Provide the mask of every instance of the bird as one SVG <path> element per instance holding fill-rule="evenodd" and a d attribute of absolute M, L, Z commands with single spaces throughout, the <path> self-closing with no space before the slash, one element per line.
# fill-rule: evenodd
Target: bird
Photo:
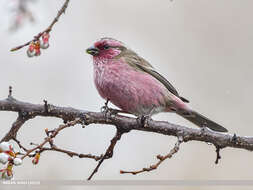
<path fill-rule="evenodd" d="M 102 98 L 110 102 L 119 108 L 124 112 L 132 114 L 138 117 L 147 116 L 151 117 L 153 115 L 162 112 L 172 112 L 181 116 L 201 128 L 206 127 L 214 131 L 223 132 L 227 132 L 228 130 L 222 126 L 199 113 L 191 108 L 187 99 L 179 95 L 178 91 L 175 88 L 167 79 L 157 72 L 153 66 L 147 61 L 125 45 L 123 42 L 109 37 L 105 37 L 98 40 L 90 47 L 85 51 L 89 54 L 92 55 L 94 75 L 94 82 L 98 92 Z"/>

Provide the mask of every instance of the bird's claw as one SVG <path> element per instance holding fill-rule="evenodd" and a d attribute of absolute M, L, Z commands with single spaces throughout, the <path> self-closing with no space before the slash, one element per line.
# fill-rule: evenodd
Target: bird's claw
<path fill-rule="evenodd" d="M 201 134 L 203 134 L 207 131 L 209 130 L 207 126 L 207 123 L 203 123 L 200 129 L 201 129 Z"/>
<path fill-rule="evenodd" d="M 112 115 L 112 111 L 111 110 L 113 109 L 108 108 L 110 107 L 104 106 L 101 108 L 101 112 L 105 115 L 103 116 L 107 117 Z"/>
<path fill-rule="evenodd" d="M 101 110 L 101 112 L 105 113 L 106 111 L 107 113 L 109 109 L 107 105 L 106 106 L 102 106 L 100 110 Z"/>
<path fill-rule="evenodd" d="M 108 108 L 105 113 L 106 114 L 108 114 L 110 116 L 116 116 L 120 111 L 115 109 L 109 108 Z"/>
<path fill-rule="evenodd" d="M 108 115 L 109 112 L 109 115 L 111 115 L 110 110 L 109 106 L 108 108 L 109 99 L 107 99 L 104 106 L 101 107 L 101 112 L 105 114 L 104 115 L 106 118 Z"/>
<path fill-rule="evenodd" d="M 147 127 L 148 125 L 148 121 L 152 120 L 151 116 L 149 115 L 140 115 L 142 116 L 138 116 L 137 119 L 138 126 L 143 127 Z"/>
<path fill-rule="evenodd" d="M 232 138 L 232 142 L 236 143 L 237 139 L 237 134 L 236 136 L 235 132 Z"/>
<path fill-rule="evenodd" d="M 104 106 L 101 107 L 101 112 L 108 112 L 109 108 L 108 106 L 109 100 L 110 99 L 107 99 Z"/>
<path fill-rule="evenodd" d="M 101 108 L 101 112 L 104 113 L 105 117 L 115 116 L 116 115 L 121 111 L 119 110 L 118 110 L 110 108 L 106 105 L 102 107 Z"/>

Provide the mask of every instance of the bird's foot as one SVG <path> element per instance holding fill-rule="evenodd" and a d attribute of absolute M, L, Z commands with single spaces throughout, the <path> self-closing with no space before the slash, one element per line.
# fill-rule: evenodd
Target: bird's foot
<path fill-rule="evenodd" d="M 232 138 L 232 142 L 235 143 L 237 142 L 237 136 L 234 132 L 234 134 Z"/>
<path fill-rule="evenodd" d="M 108 112 L 109 108 L 108 106 L 109 100 L 110 99 L 107 99 L 104 106 L 101 107 L 101 112 Z"/>
<path fill-rule="evenodd" d="M 201 127 L 201 134 L 203 134 L 209 130 L 208 126 L 207 128 L 207 124 L 208 123 L 204 122 Z"/>
<path fill-rule="evenodd" d="M 138 126 L 143 127 L 147 127 L 148 126 L 148 122 L 152 120 L 151 116 L 149 115 L 142 115 L 137 117 L 137 122 Z"/>
<path fill-rule="evenodd" d="M 111 112 L 109 106 L 108 108 L 109 99 L 107 99 L 104 106 L 101 107 L 101 112 L 104 113 L 105 118 L 106 117 L 111 116 Z"/>
<path fill-rule="evenodd" d="M 106 104 L 102 107 L 101 108 L 101 112 L 104 113 L 105 117 L 109 117 L 117 115 L 119 113 L 128 113 L 126 112 L 121 110 L 115 109 L 113 109 L 108 107 L 109 99 L 104 103 Z"/>

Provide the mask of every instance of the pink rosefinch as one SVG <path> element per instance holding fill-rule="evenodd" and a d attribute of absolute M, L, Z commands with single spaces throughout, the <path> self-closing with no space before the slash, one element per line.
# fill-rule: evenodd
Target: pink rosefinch
<path fill-rule="evenodd" d="M 204 127 L 205 126 L 213 130 L 221 132 L 226 132 L 228 130 L 193 110 L 186 104 L 188 100 L 180 96 L 176 89 L 172 85 L 171 83 L 162 76 L 144 59 L 128 48 L 120 41 L 110 38 L 103 38 L 98 41 L 91 47 L 87 49 L 87 53 L 93 55 L 94 73 L 94 81 L 97 89 L 102 98 L 110 101 L 125 112 L 133 114 L 139 117 L 148 115 L 149 116 L 161 112 L 174 112 L 200 127 Z"/>

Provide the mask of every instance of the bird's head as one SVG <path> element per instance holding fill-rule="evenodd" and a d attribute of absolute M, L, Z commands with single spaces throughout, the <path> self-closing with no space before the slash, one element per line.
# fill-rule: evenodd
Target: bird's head
<path fill-rule="evenodd" d="M 111 38 L 103 38 L 94 43 L 94 45 L 90 47 L 86 50 L 87 53 L 92 55 L 95 58 L 108 59 L 112 59 L 118 55 L 123 51 L 127 49 L 122 42 L 119 41 Z"/>

